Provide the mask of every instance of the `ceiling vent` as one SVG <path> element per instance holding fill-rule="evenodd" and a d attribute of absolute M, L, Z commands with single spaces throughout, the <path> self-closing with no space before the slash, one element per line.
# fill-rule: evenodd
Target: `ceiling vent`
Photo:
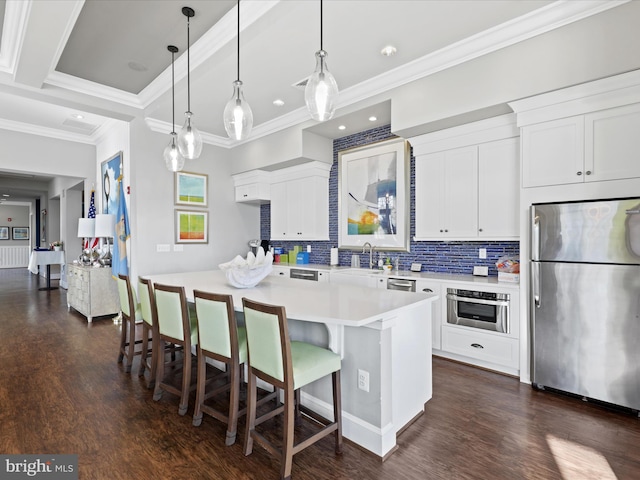
<path fill-rule="evenodd" d="M 99 126 L 92 124 L 88 123 L 70 119 L 66 119 L 62 124 L 67 127 L 69 127 L 81 131 L 85 133 L 91 133 Z"/>

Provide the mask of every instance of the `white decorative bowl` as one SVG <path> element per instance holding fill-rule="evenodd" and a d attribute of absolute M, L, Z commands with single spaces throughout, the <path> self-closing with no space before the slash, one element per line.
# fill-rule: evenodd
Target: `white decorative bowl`
<path fill-rule="evenodd" d="M 232 261 L 219 265 L 219 268 L 224 271 L 229 284 L 237 288 L 253 288 L 268 275 L 272 270 L 273 257 L 270 251 L 264 254 L 264 250 L 260 248 L 257 256 L 249 252 L 246 260 L 237 255 Z"/>

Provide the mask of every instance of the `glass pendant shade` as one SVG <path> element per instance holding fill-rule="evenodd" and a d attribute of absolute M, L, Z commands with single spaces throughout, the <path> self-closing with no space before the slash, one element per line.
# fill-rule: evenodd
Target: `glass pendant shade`
<path fill-rule="evenodd" d="M 225 129 L 230 138 L 238 141 L 247 138 L 250 134 L 253 123 L 253 116 L 252 111 L 248 103 L 244 98 L 241 81 L 238 80 L 233 83 L 234 89 L 232 97 L 228 102 L 225 107 L 223 116 Z"/>
<path fill-rule="evenodd" d="M 334 77 L 328 70 L 326 61 L 327 53 L 323 50 L 319 50 L 316 54 L 316 69 L 309 78 L 305 90 L 305 101 L 310 114 L 313 119 L 319 121 L 323 121 L 331 119 L 335 113 L 336 103 L 338 96 L 338 87 Z"/>
<path fill-rule="evenodd" d="M 185 161 L 184 157 L 181 155 L 177 145 L 176 134 L 175 132 L 171 132 L 171 140 L 165 149 L 163 154 L 166 166 L 169 171 L 175 172 L 180 171 L 183 169 Z"/>
<path fill-rule="evenodd" d="M 179 134 L 178 133 L 177 144 L 181 155 L 186 159 L 192 160 L 198 158 L 202 151 L 203 146 L 201 134 L 192 122 L 191 117 L 194 115 L 188 110 L 185 114 L 186 119 L 183 127 Z"/>

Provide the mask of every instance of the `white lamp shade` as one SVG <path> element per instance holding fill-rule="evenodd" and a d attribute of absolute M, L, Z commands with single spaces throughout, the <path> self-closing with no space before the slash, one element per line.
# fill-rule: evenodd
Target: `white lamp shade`
<path fill-rule="evenodd" d="M 95 237 L 115 237 L 115 225 L 116 215 L 112 214 L 97 214 L 95 220 Z"/>
<path fill-rule="evenodd" d="M 93 238 L 95 235 L 95 223 L 96 223 L 94 218 L 79 218 L 78 225 L 78 232 L 77 236 L 80 238 Z"/>

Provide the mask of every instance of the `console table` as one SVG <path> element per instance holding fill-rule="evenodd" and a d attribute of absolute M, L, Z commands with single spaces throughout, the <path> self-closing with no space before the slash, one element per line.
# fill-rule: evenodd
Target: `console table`
<path fill-rule="evenodd" d="M 30 272 L 37 275 L 38 273 L 38 266 L 42 265 L 46 265 L 47 273 L 46 277 L 47 279 L 47 286 L 45 287 L 39 288 L 39 290 L 53 290 L 59 287 L 51 287 L 50 280 L 51 276 L 50 265 L 54 264 L 65 265 L 65 258 L 64 251 L 60 250 L 59 251 L 51 250 L 33 250 L 31 253 L 28 268 Z"/>
<path fill-rule="evenodd" d="M 120 305 L 116 281 L 112 278 L 112 268 L 86 266 L 75 264 L 67 264 L 67 271 L 68 286 L 67 297 L 68 310 L 73 308 L 86 317 L 90 324 L 94 317 L 116 314 L 120 312 Z"/>

